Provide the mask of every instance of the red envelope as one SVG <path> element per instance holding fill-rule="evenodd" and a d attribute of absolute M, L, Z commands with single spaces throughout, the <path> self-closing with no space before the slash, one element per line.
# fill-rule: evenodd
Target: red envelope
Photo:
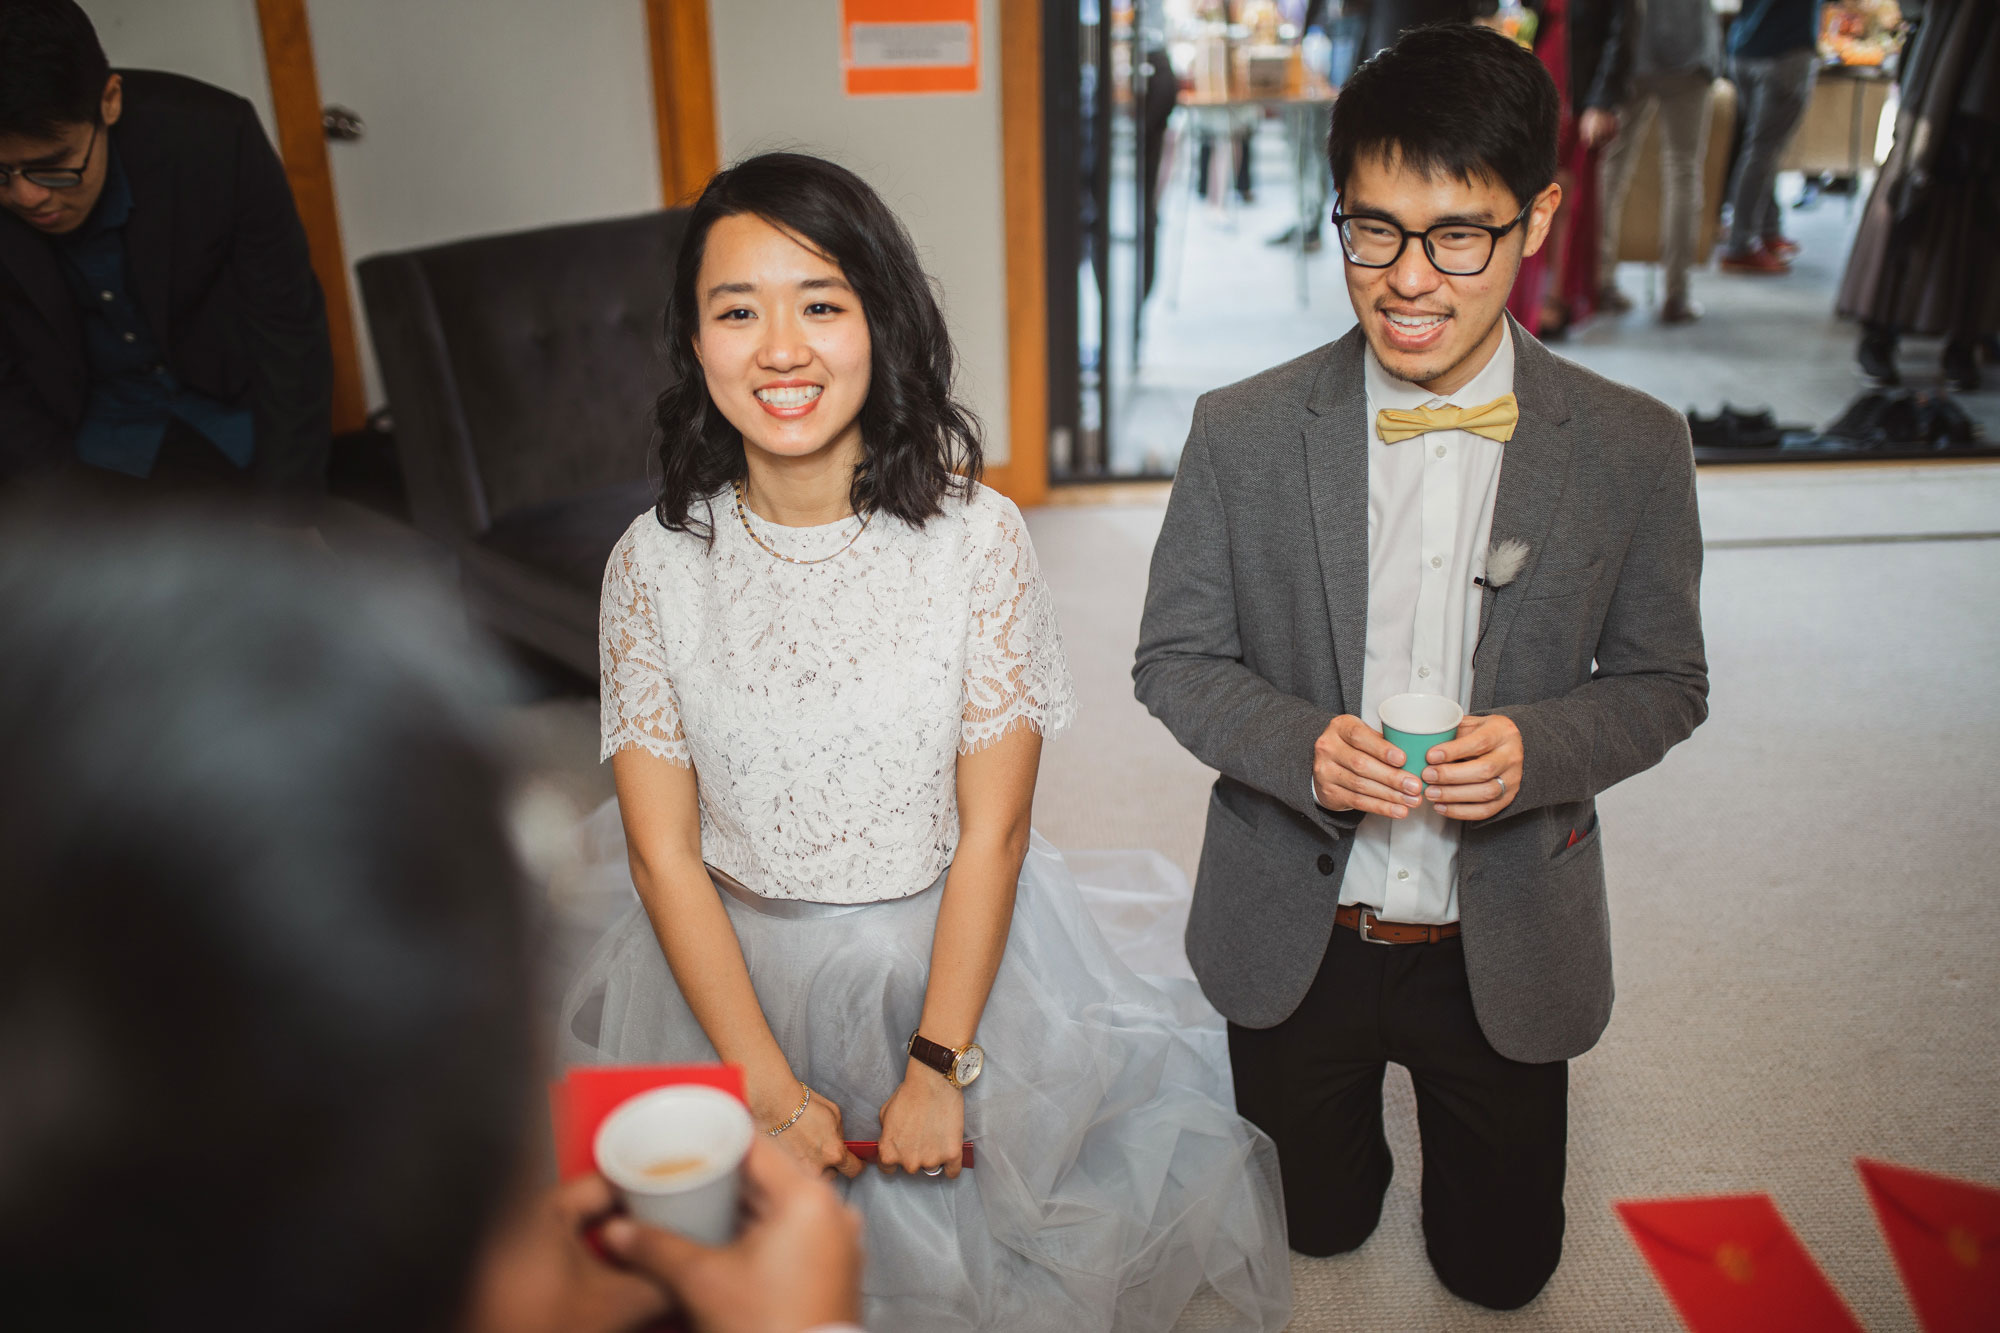
<path fill-rule="evenodd" d="M 603 1120 L 621 1103 L 643 1092 L 670 1085 L 689 1084 L 715 1087 L 743 1101 L 743 1074 L 738 1066 L 704 1065 L 618 1067 L 606 1066 L 580 1066 L 570 1069 L 563 1080 L 550 1086 L 553 1132 L 559 1178 L 566 1182 L 595 1170 L 593 1147 L 595 1135 Z"/>
<path fill-rule="evenodd" d="M 1922 1329 L 1929 1333 L 1973 1333 L 2000 1328 L 2000 1190 L 1868 1159 L 1855 1162 Z"/>
<path fill-rule="evenodd" d="M 845 1141 L 845 1147 L 864 1163 L 874 1163 L 879 1155 L 879 1141 Z M 975 1165 L 975 1146 L 973 1142 L 967 1141 L 962 1144 L 962 1169 L 973 1169 Z"/>
<path fill-rule="evenodd" d="M 736 1066 L 721 1065 L 629 1067 L 579 1066 L 571 1069 L 563 1081 L 550 1085 L 551 1112 L 559 1178 L 566 1181 L 595 1170 L 593 1147 L 597 1129 L 614 1108 L 637 1094 L 673 1084 L 696 1084 L 716 1087 L 744 1100 L 742 1072 Z M 879 1141 L 847 1141 L 845 1146 L 864 1162 L 874 1162 L 879 1152 Z M 975 1167 L 975 1144 L 963 1143 L 963 1168 Z"/>
<path fill-rule="evenodd" d="M 1827 1330 L 1863 1330 L 1766 1194 L 1620 1202 L 1613 1206 L 1689 1330 L 1695 1333 L 1817 1333 Z"/>

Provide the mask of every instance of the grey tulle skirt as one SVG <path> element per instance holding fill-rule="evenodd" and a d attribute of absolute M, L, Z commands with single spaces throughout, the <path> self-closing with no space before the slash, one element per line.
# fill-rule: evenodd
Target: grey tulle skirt
<path fill-rule="evenodd" d="M 1147 886 L 1142 856 L 1111 867 L 1099 853 L 1093 906 L 1122 946 L 1114 953 L 1061 854 L 1037 836 L 1024 863 L 1008 945 L 978 1032 L 988 1067 L 966 1094 L 967 1137 L 977 1145 L 976 1167 L 954 1180 L 863 1171 L 846 1196 L 866 1219 L 865 1324 L 876 1333 L 981 1329 L 1060 1332 L 1168 1330 L 1198 1289 L 1211 1287 L 1235 1316 L 1207 1327 L 1277 1331 L 1291 1313 L 1289 1265 L 1274 1147 L 1233 1110 L 1223 1024 L 1187 977 L 1140 977 L 1118 955 L 1163 962 L 1162 921 L 1172 922 L 1172 898 Z M 942 881 L 911 897 L 857 906 L 766 900 L 739 889 L 720 889 L 765 1014 L 795 1072 L 841 1108 L 848 1138 L 876 1138 L 879 1112 L 905 1071 L 904 1043 L 920 1016 Z M 593 949 L 563 1002 L 561 1038 L 566 1064 L 712 1061 L 715 1053 L 680 995 L 626 875 L 614 808 L 589 820 L 595 875 L 623 881 L 631 907 Z"/>

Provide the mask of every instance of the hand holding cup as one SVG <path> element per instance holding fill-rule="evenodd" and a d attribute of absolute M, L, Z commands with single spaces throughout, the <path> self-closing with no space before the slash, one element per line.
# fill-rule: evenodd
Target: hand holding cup
<path fill-rule="evenodd" d="M 1513 804 L 1519 795 L 1524 763 L 1524 747 L 1518 726 L 1507 716 L 1495 714 L 1465 718 L 1458 724 L 1456 737 L 1430 747 L 1422 772 L 1426 797 L 1443 817 L 1464 821 L 1489 820 Z"/>
<path fill-rule="evenodd" d="M 1335 717 L 1315 743 L 1312 788 L 1315 799 L 1324 809 L 1379 815 L 1400 820 L 1421 802 L 1421 785 L 1417 777 L 1401 768 L 1406 755 L 1357 716 L 1345 715 Z"/>

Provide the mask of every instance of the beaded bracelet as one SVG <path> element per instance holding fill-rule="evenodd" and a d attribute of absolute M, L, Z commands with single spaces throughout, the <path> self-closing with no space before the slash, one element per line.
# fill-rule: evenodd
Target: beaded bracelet
<path fill-rule="evenodd" d="M 768 1136 L 775 1137 L 782 1134 L 798 1121 L 809 1107 L 813 1095 L 812 1090 L 801 1080 L 799 1085 L 805 1095 L 798 1107 L 784 1123 L 776 1128 L 767 1131 Z"/>

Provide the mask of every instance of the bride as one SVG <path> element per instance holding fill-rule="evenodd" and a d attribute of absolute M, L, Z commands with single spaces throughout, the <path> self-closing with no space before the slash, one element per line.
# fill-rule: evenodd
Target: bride
<path fill-rule="evenodd" d="M 770 153 L 717 174 L 691 210 L 666 317 L 674 385 L 659 400 L 661 499 L 625 532 L 608 561 L 601 604 L 602 753 L 611 759 L 635 907 L 601 940 L 564 1003 L 563 1038 L 570 1063 L 724 1060 L 742 1067 L 751 1114 L 782 1148 L 852 1179 L 848 1197 L 868 1224 L 867 1322 L 875 1330 L 1166 1330 L 1204 1284 L 1233 1309 L 1235 1329 L 1278 1330 L 1291 1311 L 1288 1258 L 1272 1145 L 1233 1111 L 1217 1044 L 1189 1040 L 1186 1002 L 1134 974 L 1108 950 L 1060 856 L 1029 831 L 1042 739 L 1071 720 L 1074 697 L 1049 594 L 1015 505 L 979 484 L 979 426 L 951 396 L 952 352 L 942 315 L 907 235 L 876 194 L 851 172 L 810 156 Z M 880 1139 L 879 1170 L 866 1170 L 842 1140 Z"/>

